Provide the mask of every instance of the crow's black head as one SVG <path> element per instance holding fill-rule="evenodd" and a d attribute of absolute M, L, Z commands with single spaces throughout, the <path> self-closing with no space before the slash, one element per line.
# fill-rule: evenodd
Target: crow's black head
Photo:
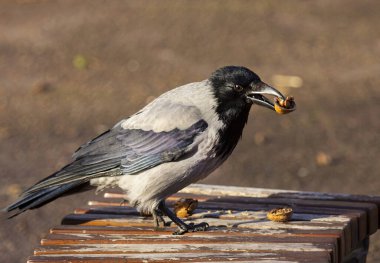
<path fill-rule="evenodd" d="M 243 67 L 235 66 L 227 66 L 222 68 L 218 69 L 214 72 L 212 74 L 209 79 L 210 79 L 212 83 L 216 90 L 220 90 L 228 93 L 228 89 L 224 89 L 229 86 L 233 90 L 240 89 L 236 87 L 238 86 L 245 89 L 249 89 L 252 83 L 257 83 L 262 82 L 258 75 L 253 72 L 247 68 Z"/>
<path fill-rule="evenodd" d="M 233 118 L 242 113 L 247 114 L 252 104 L 260 105 L 274 110 L 274 105 L 269 99 L 264 96 L 264 94 L 277 96 L 278 97 L 285 98 L 280 92 L 261 81 L 259 76 L 247 68 L 238 66 L 227 66 L 222 68 L 221 68 L 212 73 L 209 79 L 213 88 L 214 94 L 218 102 L 216 111 L 220 114 L 225 116 L 221 118 Z"/>
<path fill-rule="evenodd" d="M 261 94 L 269 94 L 283 98 L 283 95 L 273 88 L 261 81 L 259 76 L 247 68 L 236 66 L 226 66 L 215 71 L 209 78 L 215 98 L 217 102 L 215 110 L 218 115 L 220 120 L 224 122 L 224 126 L 219 130 L 220 142 L 216 147 L 216 153 L 226 158 L 233 150 L 242 134 L 243 129 L 247 121 L 250 109 L 253 104 L 257 104 L 274 110 L 274 106 L 272 102 Z"/>

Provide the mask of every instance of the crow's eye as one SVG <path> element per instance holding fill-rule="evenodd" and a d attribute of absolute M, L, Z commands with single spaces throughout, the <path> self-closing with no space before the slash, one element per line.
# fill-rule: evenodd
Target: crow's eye
<path fill-rule="evenodd" d="M 238 92 L 239 92 L 243 91 L 243 87 L 239 85 L 235 84 L 237 85 L 234 85 L 234 90 Z"/>

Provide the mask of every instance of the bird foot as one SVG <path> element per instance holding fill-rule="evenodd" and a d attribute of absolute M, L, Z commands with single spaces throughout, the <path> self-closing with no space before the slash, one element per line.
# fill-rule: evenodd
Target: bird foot
<path fill-rule="evenodd" d="M 159 231 L 165 228 L 166 227 L 171 225 L 171 222 L 168 222 L 164 220 L 162 212 L 158 210 L 154 210 L 152 213 L 153 218 L 155 223 L 155 230 L 158 231 Z M 162 228 L 161 226 L 160 222 L 161 224 L 162 222 Z"/>
<path fill-rule="evenodd" d="M 172 221 L 174 223 L 178 226 L 178 229 L 172 234 L 175 235 L 182 235 L 188 232 L 193 232 L 204 231 L 208 229 L 209 227 L 208 223 L 203 222 L 199 224 L 195 224 L 193 223 L 187 224 L 185 223 L 172 212 L 171 210 L 166 207 L 165 202 L 163 199 L 159 204 L 157 209 L 155 213 L 157 218 L 157 215 L 164 214 L 169 217 Z"/>
<path fill-rule="evenodd" d="M 207 223 L 203 222 L 199 224 L 190 223 L 190 224 L 179 227 L 174 233 L 173 231 L 173 235 L 182 235 L 188 232 L 193 232 L 206 231 L 209 227 L 209 225 Z"/>

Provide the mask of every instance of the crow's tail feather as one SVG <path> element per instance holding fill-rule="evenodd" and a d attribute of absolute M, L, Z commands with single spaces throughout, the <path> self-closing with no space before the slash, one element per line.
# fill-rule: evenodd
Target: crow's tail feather
<path fill-rule="evenodd" d="M 4 211 L 9 212 L 13 211 L 17 209 L 17 211 L 8 218 L 12 218 L 24 212 L 29 209 L 32 209 L 40 207 L 56 199 L 61 196 L 70 194 L 75 192 L 79 192 L 85 190 L 87 190 L 87 186 L 89 186 L 89 182 L 77 181 L 62 185 L 54 186 L 32 192 L 26 192 L 15 202 L 4 209 Z"/>

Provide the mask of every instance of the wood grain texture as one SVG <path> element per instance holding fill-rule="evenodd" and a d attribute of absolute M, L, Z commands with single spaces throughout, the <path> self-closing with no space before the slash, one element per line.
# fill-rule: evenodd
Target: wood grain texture
<path fill-rule="evenodd" d="M 124 196 L 119 193 L 106 193 L 102 201 L 90 201 L 87 207 L 79 208 L 63 218 L 62 225 L 54 227 L 41 241 L 41 245 L 35 249 L 34 255 L 29 258 L 29 262 L 141 262 L 145 261 L 154 262 L 274 262 L 340 262 L 351 255 L 353 251 L 361 246 L 368 236 L 376 232 L 379 224 L 380 197 L 352 196 L 263 189 L 217 186 L 193 185 L 168 199 L 167 203 L 171 208 L 179 198 L 193 198 L 199 201 L 198 208 L 186 221 L 195 223 L 206 222 L 211 226 L 207 232 L 188 233 L 182 236 L 173 236 L 174 226 L 154 231 L 152 217 L 143 216 L 127 203 L 120 203 Z M 267 220 L 266 213 L 272 209 L 286 206 L 293 207 L 293 218 L 287 223 L 278 223 Z"/>

